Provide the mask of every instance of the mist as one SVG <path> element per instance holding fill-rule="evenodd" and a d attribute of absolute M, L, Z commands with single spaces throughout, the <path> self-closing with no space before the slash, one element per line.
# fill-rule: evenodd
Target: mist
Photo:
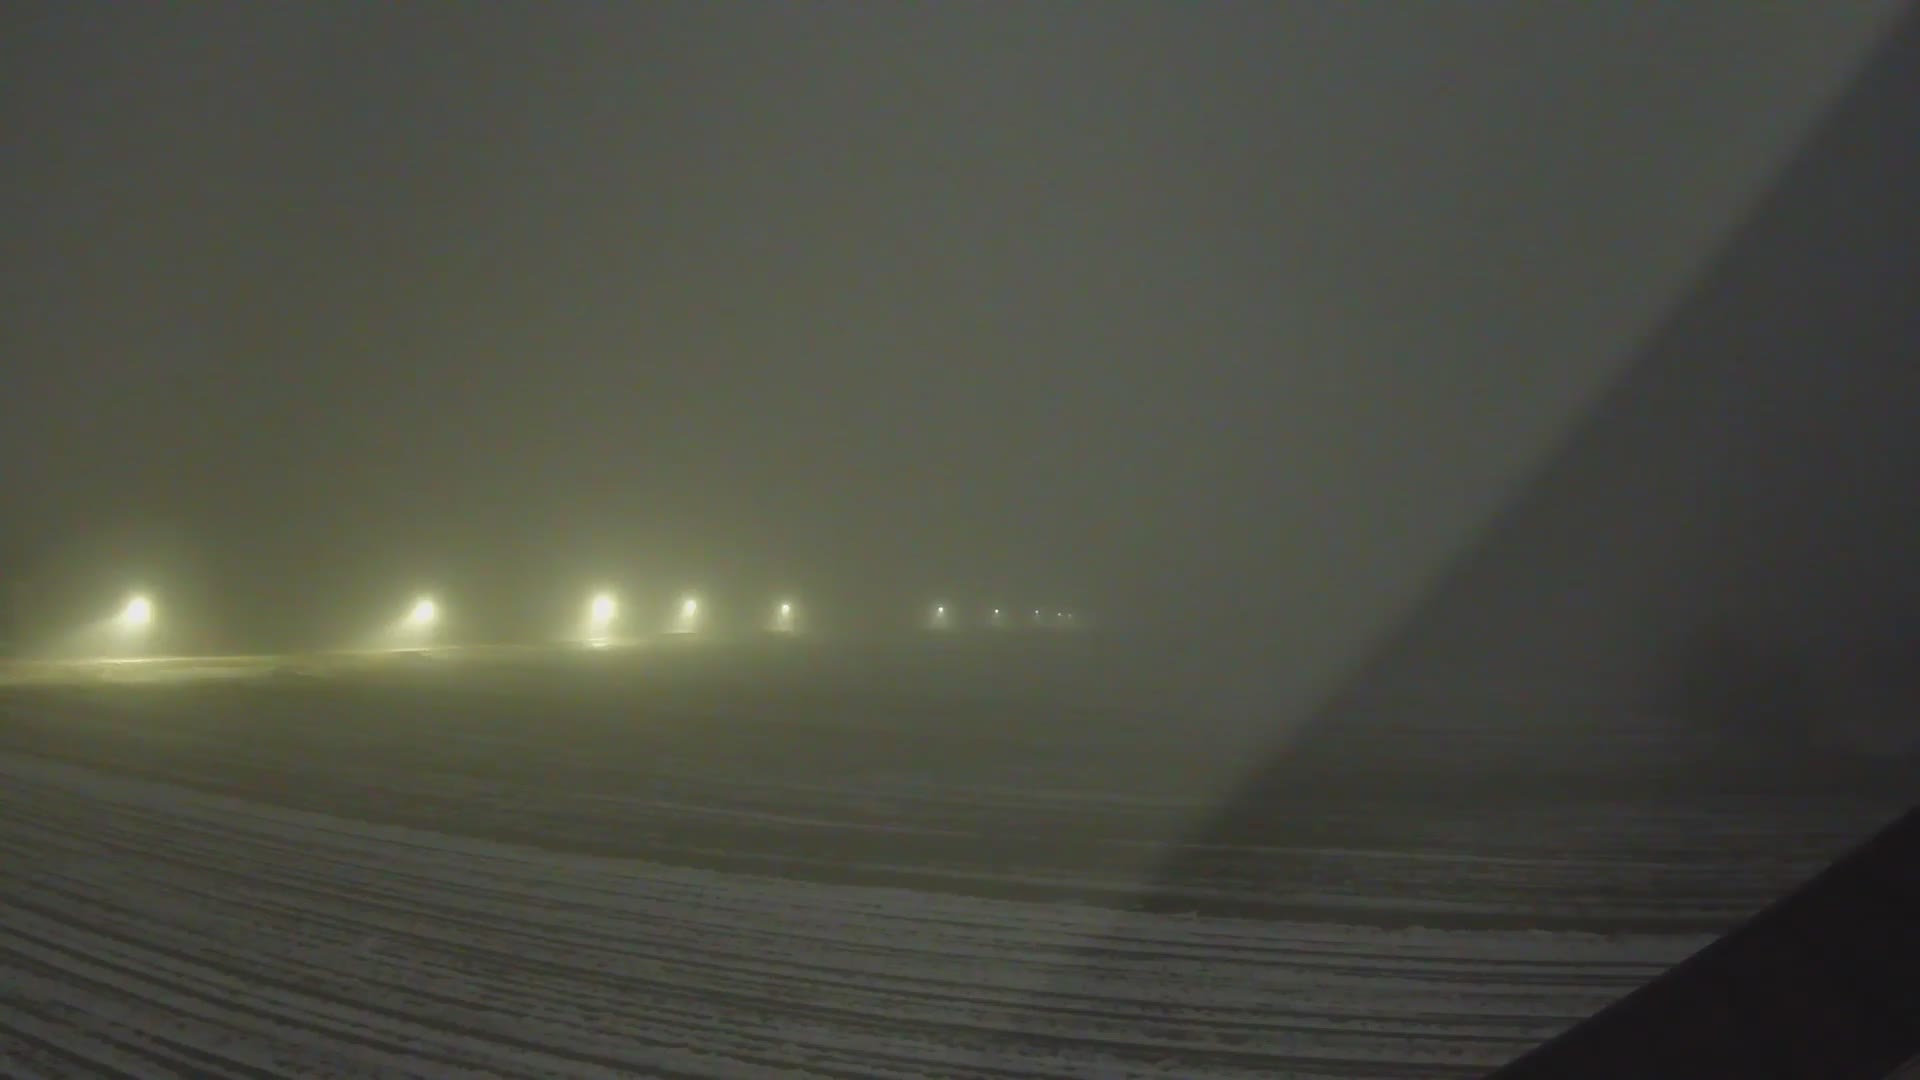
<path fill-rule="evenodd" d="M 1209 638 L 1194 648 L 1155 649 L 1158 679 L 1254 704 L 1313 701 L 1416 601 L 1610 384 L 1751 207 L 1899 6 L 1884 2 L 1806 8 L 1324 5 L 734 9 L 505 6 L 457 13 L 374 9 L 19 10 L 0 48 L 0 106 L 12 149 L 4 177 L 5 519 L 9 561 L 72 609 L 137 583 L 166 591 L 211 648 L 323 643 L 423 587 L 445 594 L 491 637 L 513 637 L 542 609 L 604 581 L 663 605 L 688 588 L 739 595 L 742 610 L 790 592 L 828 624 L 905 626 L 930 602 L 1075 608 L 1141 635 Z"/>
<path fill-rule="evenodd" d="M 8 5 L 0 13 L 0 986 L 0 1074 L 829 1075 L 1473 1077 L 1544 1044 L 1543 1074 L 1725 1074 L 1881 1075 L 1920 1049 L 1897 1015 L 1912 957 L 1912 802 L 1920 659 L 1920 8 L 1905 3 L 1101 3 Z"/>

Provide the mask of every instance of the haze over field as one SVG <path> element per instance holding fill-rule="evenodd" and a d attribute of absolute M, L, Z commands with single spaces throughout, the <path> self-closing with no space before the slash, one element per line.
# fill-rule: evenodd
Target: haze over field
<path fill-rule="evenodd" d="M 1685 293 L 1901 5 L 1890 1 L 1806 6 L 1181 6 L 720 9 L 699 5 L 478 10 L 14 8 L 0 51 L 0 99 L 12 149 L 4 176 L 5 521 L 6 558 L 72 612 L 137 580 L 165 582 L 171 611 L 223 649 L 329 643 L 426 582 L 498 637 L 603 579 L 662 602 L 689 585 L 758 602 L 780 589 L 808 597 L 823 619 L 900 626 L 927 602 L 1073 604 L 1135 629 L 1219 631 L 1203 655 L 1163 674 L 1245 703 L 1317 698 L 1468 541 Z"/>
<path fill-rule="evenodd" d="M 1920 1048 L 1890 1017 L 1919 965 L 1909 889 L 1920 816 L 1822 870 L 1912 800 L 1920 641 L 1920 7 L 1888 0 L 1811 4 L 1144 4 L 7 5 L 0 37 L 0 987 L 0 1074 L 524 1076 L 1473 1077 L 1548 1040 L 1541 1074 L 1664 1075 L 1646 1055 L 1694 1053 L 1697 1075 L 1877 1075 Z M 1626 1008 L 1579 1021 L 1692 954 Z"/>

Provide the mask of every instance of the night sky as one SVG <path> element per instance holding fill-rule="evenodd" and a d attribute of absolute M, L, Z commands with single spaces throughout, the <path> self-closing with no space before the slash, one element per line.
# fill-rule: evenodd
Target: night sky
<path fill-rule="evenodd" d="M 1318 672 L 1376 631 L 1463 546 L 1659 324 L 1837 93 L 1899 3 L 1542 5 L 1531 1 L 1471 4 L 1019 5 L 10 5 L 0 44 L 0 515 L 7 571 L 92 596 L 147 583 L 231 646 L 320 638 L 425 583 L 506 627 L 513 613 L 604 580 L 661 605 L 687 585 L 747 602 L 789 589 L 826 611 L 907 622 L 927 602 L 1069 605 L 1118 625 L 1260 627 L 1264 660 Z"/>

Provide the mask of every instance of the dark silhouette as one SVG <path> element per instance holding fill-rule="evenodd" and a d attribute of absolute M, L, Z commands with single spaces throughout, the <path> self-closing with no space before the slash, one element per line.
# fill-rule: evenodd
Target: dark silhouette
<path fill-rule="evenodd" d="M 1794 894 L 1575 1029 L 1496 1073 L 1497 1080 L 1581 1080 L 1585 1078 L 1819 1077 L 1825 1080 L 1880 1080 L 1920 1052 L 1920 885 L 1920 811 L 1907 816 Z"/>
<path fill-rule="evenodd" d="M 1891 767 L 1920 737 L 1920 683 L 1913 630 L 1920 603 L 1920 197 L 1920 12 L 1906 13 L 1760 204 L 1575 435 L 1289 749 L 1279 752 L 1194 840 L 1223 843 L 1304 811 L 1298 793 L 1313 784 L 1335 797 L 1349 784 L 1455 784 L 1472 798 L 1491 800 L 1525 784 L 1568 784 L 1590 770 L 1582 747 L 1605 744 L 1622 716 L 1653 717 L 1671 738 L 1631 767 L 1680 793 L 1752 779 L 1778 798 L 1798 785 L 1911 784 L 1911 769 Z M 1793 898 L 1505 1075 L 1520 1076 L 1878 1076 L 1920 1050 L 1920 817 L 1910 817 Z M 1465 720 L 1505 715 L 1533 746 L 1525 761 L 1452 744 L 1474 725 L 1433 722 L 1437 717 Z M 1173 860 L 1146 905 L 1179 908 L 1172 885 L 1220 869 L 1215 852 Z"/>

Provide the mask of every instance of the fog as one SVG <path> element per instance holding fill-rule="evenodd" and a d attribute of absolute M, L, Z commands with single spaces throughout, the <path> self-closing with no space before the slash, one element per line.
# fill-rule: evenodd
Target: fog
<path fill-rule="evenodd" d="M 266 7 L 14 7 L 0 39 L 0 125 L 8 134 L 0 281 L 0 518 L 8 576 L 79 610 L 137 583 L 163 592 L 210 649 L 323 643 L 429 587 L 495 638 L 605 582 L 663 608 L 689 587 L 744 609 L 795 594 L 822 625 L 908 626 L 930 603 L 1070 607 L 1155 644 L 1129 673 L 1242 714 L 1295 707 L 1334 691 L 1469 556 L 1603 403 L 1603 393 L 1656 353 L 1708 353 L 1729 371 L 1780 337 L 1717 335 L 1674 323 L 1902 5 L 1878 1 L 1819 5 L 1163 5 Z M 1746 499 L 1782 473 L 1755 464 L 1712 518 L 1678 484 L 1713 480 L 1678 422 L 1595 466 L 1669 478 L 1657 515 L 1620 493 L 1596 523 L 1567 508 L 1526 551 L 1587 544 L 1618 526 L 1660 551 L 1671 526 L 1705 547 L 1772 529 L 1797 504 Z M 1787 626 L 1817 586 L 1756 594 L 1781 562 L 1761 560 L 1703 586 L 1691 564 L 1630 561 L 1600 581 L 1558 556 L 1526 563 L 1525 584 L 1668 596 L 1695 624 L 1760 619 Z M 1770 274 L 1845 255 L 1811 223 L 1765 250 Z M 1648 603 L 1558 639 L 1608 664 Z M 1807 366 L 1741 403 L 1855 393 Z M 1754 426 L 1721 455 L 1789 457 L 1790 424 Z M 1833 346 L 1833 354 L 1886 346 L 1889 322 Z M 1534 624 L 1473 603 L 1490 636 Z M 1749 317 L 1744 299 L 1697 317 L 1719 326 Z M 1711 378 L 1666 407 L 1713 407 Z M 1822 296 L 1867 289 L 1850 267 Z"/>

